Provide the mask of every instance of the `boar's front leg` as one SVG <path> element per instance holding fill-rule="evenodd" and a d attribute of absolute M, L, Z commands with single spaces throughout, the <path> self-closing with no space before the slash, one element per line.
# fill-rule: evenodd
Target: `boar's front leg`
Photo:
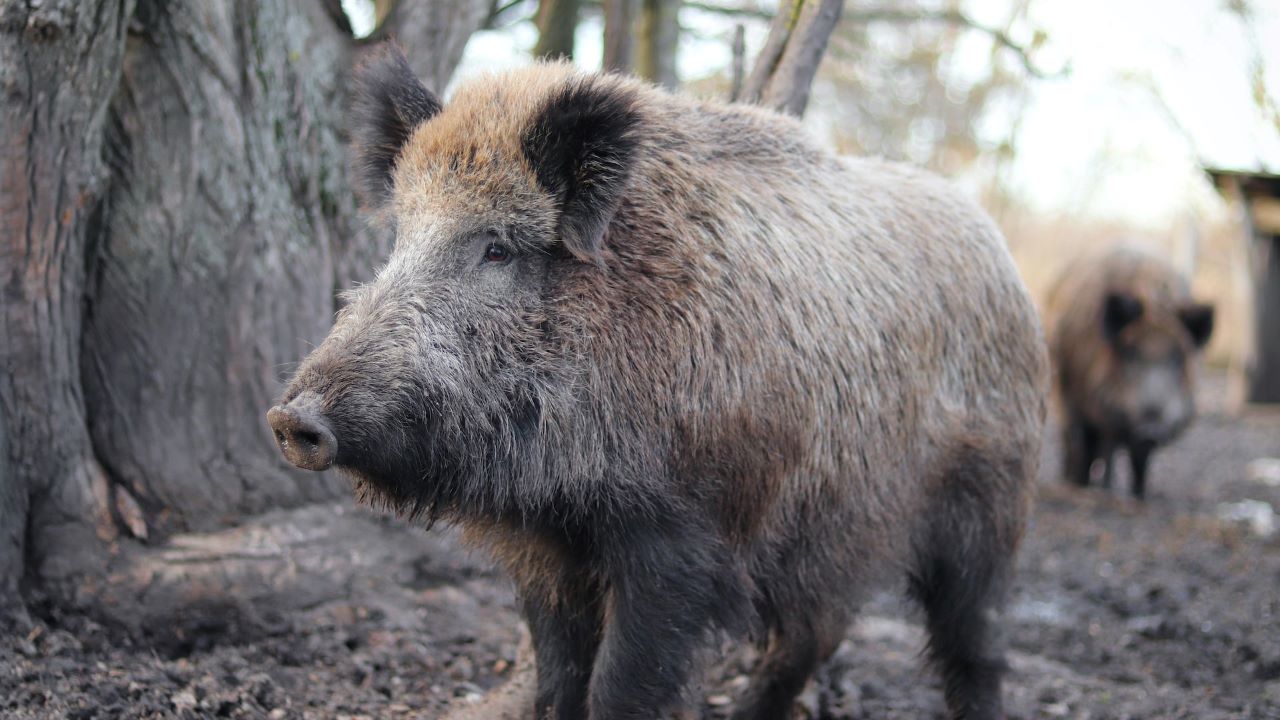
<path fill-rule="evenodd" d="M 715 628 L 740 628 L 747 603 L 743 583 L 728 550 L 716 535 L 693 522 L 668 516 L 658 520 L 645 520 L 642 528 L 634 524 L 617 540 L 607 560 L 610 586 L 606 598 L 606 622 L 591 681 L 590 698 L 590 720 L 651 720 L 681 712 L 685 687 L 694 668 L 697 654 Z"/>
<path fill-rule="evenodd" d="M 1153 444 L 1145 442 L 1134 442 L 1129 447 L 1129 454 L 1132 472 L 1132 479 L 1131 492 L 1134 498 L 1141 500 L 1145 498 L 1145 491 L 1146 479 L 1150 457 L 1154 448 Z"/>
<path fill-rule="evenodd" d="M 598 585 L 583 577 L 573 579 L 564 576 L 553 588 L 529 589 L 522 592 L 522 608 L 529 627 L 536 658 L 536 680 L 535 717 L 539 720 L 580 720 L 586 716 L 588 691 L 592 667 L 599 643 L 602 620 Z"/>
<path fill-rule="evenodd" d="M 596 649 L 600 643 L 600 627 L 603 623 L 598 577 L 590 571 L 590 560 L 566 546 L 556 546 L 553 551 L 539 553 L 535 542 L 510 555 L 513 573 L 520 591 L 521 609 L 524 613 L 538 669 L 534 707 L 536 720 L 579 720 L 586 715 L 586 701 Z"/>

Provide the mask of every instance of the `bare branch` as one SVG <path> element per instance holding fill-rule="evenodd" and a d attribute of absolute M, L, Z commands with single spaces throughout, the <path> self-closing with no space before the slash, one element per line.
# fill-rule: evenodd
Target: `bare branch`
<path fill-rule="evenodd" d="M 514 22 L 508 18 L 516 10 L 531 4 L 531 0 L 494 0 L 489 13 L 483 24 L 483 29 L 498 29 L 504 27 Z M 532 6 L 536 12 L 536 2 Z M 517 20 L 523 18 L 517 16 Z"/>
<path fill-rule="evenodd" d="M 772 23 L 764 46 L 757 57 L 751 73 L 747 78 L 741 92 L 740 99 L 747 103 L 760 103 L 766 85 L 781 57 L 793 29 L 795 16 L 803 0 L 791 0 L 786 6 L 780 7 Z"/>
<path fill-rule="evenodd" d="M 732 56 L 730 102 L 736 102 L 741 95 L 745 74 L 745 26 L 740 23 L 735 26 L 732 44 Z"/>
<path fill-rule="evenodd" d="M 684 7 L 702 11 L 736 17 L 754 18 L 764 20 L 772 20 L 775 14 L 756 8 L 732 7 L 703 2 L 691 1 L 686 0 L 683 4 Z"/>
<path fill-rule="evenodd" d="M 876 22 L 912 23 L 919 22 L 947 23 L 980 32 L 989 36 L 1000 46 L 1012 52 L 1030 75 L 1039 78 L 1048 78 L 1064 76 L 1070 71 L 1067 66 L 1055 71 L 1048 71 L 1035 64 L 1031 57 L 1032 50 L 1011 38 L 1006 31 L 979 22 L 960 10 L 905 9 L 890 7 L 873 7 L 849 11 L 844 17 L 845 21 L 861 24 Z M 685 7 L 740 18 L 768 19 L 775 17 L 768 12 L 752 8 L 729 7 L 707 2 L 691 1 L 683 3 Z"/>
<path fill-rule="evenodd" d="M 810 95 L 810 89 L 830 37 L 841 15 L 844 0 L 794 0 L 788 7 L 781 8 L 771 27 L 770 34 L 743 91 L 743 99 L 797 116 L 802 115 Z"/>
<path fill-rule="evenodd" d="M 933 10 L 926 9 L 912 10 L 885 7 L 883 8 L 867 8 L 855 11 L 846 16 L 848 20 L 858 23 L 885 22 L 910 23 L 919 22 L 940 22 L 964 27 L 987 35 L 999 45 L 1015 54 L 1024 68 L 1030 75 L 1039 78 L 1061 77 L 1069 73 L 1069 67 L 1064 67 L 1056 71 L 1046 71 L 1035 64 L 1030 55 L 1031 49 L 1015 41 L 1002 29 L 986 25 L 975 20 L 964 12 L 955 9 Z"/>

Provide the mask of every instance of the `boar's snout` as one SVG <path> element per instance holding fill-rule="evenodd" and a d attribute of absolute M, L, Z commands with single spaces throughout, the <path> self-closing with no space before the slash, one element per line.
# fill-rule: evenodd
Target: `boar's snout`
<path fill-rule="evenodd" d="M 333 463 L 337 454 L 337 443 L 335 435 L 318 409 L 319 397 L 310 392 L 304 392 L 286 404 L 273 407 L 267 412 L 267 420 L 273 431 L 277 443 L 285 458 L 300 468 L 318 471 L 328 469 Z"/>

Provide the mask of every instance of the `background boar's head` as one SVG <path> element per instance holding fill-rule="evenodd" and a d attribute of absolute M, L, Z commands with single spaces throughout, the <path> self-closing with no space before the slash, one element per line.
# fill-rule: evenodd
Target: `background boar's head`
<path fill-rule="evenodd" d="M 1111 292 L 1105 299 L 1102 318 L 1103 332 L 1115 356 L 1114 390 L 1110 393 L 1113 414 L 1118 415 L 1116 425 L 1127 429 L 1132 442 L 1159 444 L 1169 441 L 1183 430 L 1193 418 L 1195 409 L 1191 378 L 1194 354 L 1206 344 L 1212 331 L 1213 306 L 1193 303 L 1178 307 L 1165 307 L 1124 292 Z"/>

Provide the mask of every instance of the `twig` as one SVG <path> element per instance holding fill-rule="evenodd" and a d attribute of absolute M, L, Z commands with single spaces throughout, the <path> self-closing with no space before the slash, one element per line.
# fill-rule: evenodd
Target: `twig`
<path fill-rule="evenodd" d="M 735 27 L 732 43 L 731 88 L 730 93 L 730 102 L 736 102 L 741 95 L 745 72 L 745 26 L 739 22 Z"/>
<path fill-rule="evenodd" d="M 1049 72 L 1037 66 L 1031 58 L 1029 49 L 1011 38 L 1004 30 L 978 22 L 960 10 L 904 10 L 892 8 L 867 8 L 852 12 L 846 16 L 851 21 L 860 23 L 881 22 L 897 22 L 901 23 L 922 22 L 940 22 L 960 26 L 980 32 L 989 36 L 999 45 L 1014 53 L 1029 74 L 1038 78 L 1062 77 L 1069 73 L 1069 67 L 1065 66 L 1057 71 Z"/>

